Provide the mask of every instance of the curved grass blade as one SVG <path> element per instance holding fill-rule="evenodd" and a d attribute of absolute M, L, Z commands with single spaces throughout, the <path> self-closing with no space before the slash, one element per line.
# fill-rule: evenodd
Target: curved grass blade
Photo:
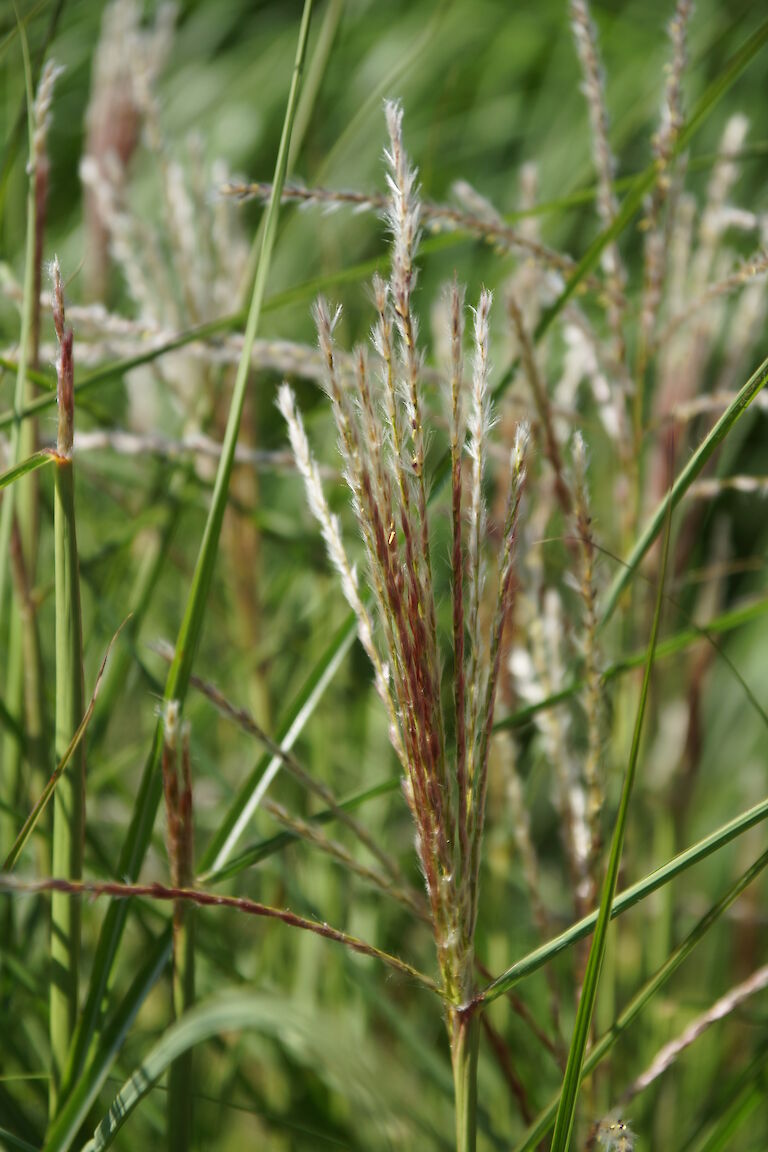
<path fill-rule="evenodd" d="M 719 828 L 647 876 L 619 894 L 614 900 L 611 909 L 611 918 L 614 919 L 664 886 L 688 869 L 714 853 L 747 831 L 768 818 L 768 798 Z M 490 1002 L 507 992 L 528 976 L 542 967 L 556 955 L 590 934 L 597 921 L 599 911 L 594 911 L 566 930 L 516 962 L 476 997 L 479 1003 Z"/>
<path fill-rule="evenodd" d="M 733 1147 L 732 1141 L 735 1134 L 754 1112 L 765 1100 L 766 1074 L 766 1049 L 763 1045 L 757 1056 L 750 1066 L 731 1082 L 725 1104 L 721 1108 L 720 1114 L 714 1121 L 710 1118 L 705 1132 L 693 1140 L 686 1143 L 683 1152 L 720 1152 Z"/>
<path fill-rule="evenodd" d="M 640 1013 L 653 996 L 679 967 L 716 922 L 768 865 L 768 850 L 746 870 L 720 900 L 708 911 L 682 943 L 633 998 L 609 1030 L 597 1041 L 584 1062 L 579 1079 L 586 1077 L 604 1058 L 618 1039 Z M 551 1128 L 559 1111 L 562 1097 L 558 1094 L 543 1111 L 515 1148 L 513 1152 L 532 1152 Z"/>
<path fill-rule="evenodd" d="M 764 598 L 723 613 L 701 626 L 692 626 L 658 642 L 656 650 L 656 661 L 679 653 L 686 650 L 699 640 L 706 640 L 713 635 L 726 633 L 754 620 L 768 612 L 768 598 Z M 538 714 L 577 696 L 584 688 L 584 682 L 578 679 L 557 692 L 519 709 L 495 723 L 494 731 L 523 727 Z M 602 671 L 601 680 L 604 685 L 627 672 L 642 666 L 646 658 L 647 650 L 641 650 L 624 657 L 609 665 Z"/>
<path fill-rule="evenodd" d="M 0 697 L 0 727 L 4 729 L 11 734 L 16 741 L 23 755 L 26 748 L 26 741 L 25 732 L 17 720 L 12 714 L 2 699 Z"/>
<path fill-rule="evenodd" d="M 24 394 L 33 320 L 35 273 L 35 183 L 34 172 L 30 172 L 27 179 L 26 218 L 27 223 L 25 247 L 24 280 L 19 347 L 19 357 L 11 416 L 10 455 L 11 469 L 18 464 L 21 447 L 21 415 L 24 404 Z M 0 506 L 0 638 L 3 634 L 3 624 L 6 596 L 6 576 L 9 569 L 9 551 L 15 506 L 15 490 L 12 486 L 5 495 Z M 31 65 L 27 35 L 14 0 L 14 10 L 22 51 L 27 108 L 26 112 L 30 165 L 34 156 L 34 100 Z"/>
<path fill-rule="evenodd" d="M 36 470 L 52 462 L 56 458 L 51 451 L 45 449 L 34 453 L 0 475 L 0 489 L 7 487 L 23 476 Z"/>
<path fill-rule="evenodd" d="M 202 630 L 208 593 L 211 585 L 250 370 L 251 353 L 259 323 L 267 278 L 276 235 L 280 198 L 284 180 L 292 127 L 296 112 L 306 51 L 313 0 L 305 0 L 288 100 L 274 176 L 274 194 L 269 205 L 262 249 L 253 287 L 240 362 L 238 366 L 210 509 L 175 649 L 175 656 L 166 681 L 164 699 L 184 702 L 194 658 Z M 125 904 L 110 905 L 99 938 L 88 995 L 71 1051 L 63 1091 L 71 1091 L 83 1067 L 97 1027 L 103 998 L 116 956 L 127 913 Z M 120 857 L 120 873 L 132 879 L 137 876 L 149 843 L 161 792 L 159 767 L 162 748 L 162 729 L 158 723 L 152 748 L 144 770 L 132 819 Z"/>
<path fill-rule="evenodd" d="M 196 880 L 201 884 L 218 884 L 230 879 L 300 839 L 296 832 L 285 831 L 248 847 L 219 869 L 201 873 Z M 396 791 L 401 787 L 400 777 L 393 777 L 338 803 L 337 808 L 349 813 L 369 801 Z M 310 822 L 321 824 L 329 823 L 336 819 L 336 813 L 331 809 L 327 809 L 310 818 Z"/>
<path fill-rule="evenodd" d="M 126 1037 L 144 1001 L 166 968 L 171 954 L 171 933 L 169 928 L 155 942 L 117 1010 L 105 1026 L 98 1051 L 87 1065 L 83 1075 L 50 1127 L 43 1146 L 43 1152 L 64 1152 L 71 1147 L 96 1100 L 122 1047 Z"/>
<path fill-rule="evenodd" d="M 282 759 L 267 753 L 263 756 L 242 786 L 202 857 L 201 868 L 208 871 L 218 871 L 223 868 L 239 838 L 282 764 Z M 357 634 L 357 619 L 351 613 L 336 634 L 318 664 L 313 670 L 288 715 L 278 730 L 278 740 L 283 751 L 289 751 L 306 723 Z"/>
<path fill-rule="evenodd" d="M 224 994 L 211 999 L 197 1007 L 166 1031 L 123 1086 L 83 1152 L 101 1152 L 111 1146 L 116 1136 L 137 1106 L 163 1074 L 173 1060 L 191 1048 L 222 1033 L 236 1033 L 253 1029 L 280 1042 L 289 1028 L 305 1043 L 316 1061 L 331 1060 L 338 1065 L 339 1055 L 328 1046 L 334 1030 L 326 1026 L 317 1028 L 315 1020 L 306 1018 L 284 1000 L 253 993 L 237 992 Z M 346 1049 L 341 1055 L 344 1062 L 342 1084 L 348 1076 L 360 1080 L 360 1067 L 348 1062 Z"/>
<path fill-rule="evenodd" d="M 144 1000 L 164 971 L 171 954 L 171 931 L 169 927 L 159 937 L 141 972 L 126 993 L 119 1009 L 105 1026 L 97 1051 L 92 1056 L 83 1074 L 47 1135 L 44 1152 L 67 1152 L 86 1118 L 121 1050 L 126 1036 Z M 245 851 L 219 873 L 199 877 L 199 883 L 216 884 L 284 849 L 297 839 L 294 833 L 281 833 Z M 340 806 L 350 810 L 399 788 L 401 779 L 393 777 L 343 802 Z M 323 823 L 332 821 L 336 817 L 332 811 L 320 812 L 315 819 Z"/>
<path fill-rule="evenodd" d="M 38 1152 L 37 1148 L 26 1141 L 16 1136 L 5 1128 L 0 1126 L 0 1145 L 9 1150 L 17 1150 L 17 1152 Z"/>
<path fill-rule="evenodd" d="M 629 759 L 616 820 L 606 874 L 603 884 L 599 912 L 585 972 L 554 1130 L 551 1152 L 567 1152 L 573 1127 L 584 1058 L 589 1035 L 610 922 L 630 803 L 639 754 L 640 742 L 661 616 L 670 537 L 671 503 L 667 512 L 665 539 L 650 641 L 638 706 Z"/>
<path fill-rule="evenodd" d="M 674 509 L 715 451 L 768 380 L 768 357 L 756 370 L 714 426 L 678 476 L 669 492 L 658 505 L 624 565 L 609 588 L 603 609 L 600 623 L 602 627 L 610 618 L 622 594 L 633 578 L 640 563 L 661 531 L 668 510 Z"/>
<path fill-rule="evenodd" d="M 25 822 L 3 864 L 3 870 L 7 872 L 12 870 L 46 807 L 61 777 L 84 736 L 95 707 L 108 659 L 116 640 L 128 621 L 126 620 L 120 627 L 110 642 L 98 673 L 90 701 L 74 734 L 62 757 Z"/>

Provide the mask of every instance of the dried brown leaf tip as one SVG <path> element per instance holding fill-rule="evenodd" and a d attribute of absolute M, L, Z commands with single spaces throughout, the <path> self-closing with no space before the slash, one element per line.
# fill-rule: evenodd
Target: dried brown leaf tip
<path fill-rule="evenodd" d="M 65 460 L 70 460 L 72 455 L 74 423 L 74 385 L 73 334 L 72 329 L 65 326 L 65 309 L 60 268 L 58 257 L 54 257 L 51 269 L 53 284 L 53 318 L 56 335 L 59 346 L 59 352 L 56 362 L 58 414 L 57 455 Z"/>

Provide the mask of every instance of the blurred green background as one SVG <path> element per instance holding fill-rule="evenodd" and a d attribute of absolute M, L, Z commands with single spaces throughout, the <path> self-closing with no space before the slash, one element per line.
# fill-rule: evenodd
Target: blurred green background
<path fill-rule="evenodd" d="M 517 4 L 488 0 L 332 0 L 317 5 L 309 54 L 316 59 L 319 36 L 329 37 L 324 68 L 306 79 L 314 93 L 291 175 L 305 184 L 383 192 L 384 97 L 403 99 L 407 148 L 418 166 L 425 198 L 447 200 L 454 180 L 465 179 L 505 214 L 519 207 L 521 166 L 537 164 L 541 238 L 579 258 L 600 229 L 588 191 L 595 181 L 586 110 L 565 0 Z M 197 1057 L 199 1149 L 451 1148 L 451 1070 L 439 1010 L 423 993 L 322 941 L 226 913 L 199 916 L 198 991 L 248 984 L 263 990 L 280 1013 L 274 1027 L 209 1046 Z M 182 508 L 170 552 L 106 733 L 89 759 L 88 822 L 115 859 L 152 731 L 164 665 L 148 644 L 175 635 L 204 521 L 210 473 L 184 474 L 167 461 L 93 453 L 77 464 L 88 685 L 123 614 L 143 548 L 143 535 L 174 496 Z M 241 479 L 218 569 L 197 668 L 275 731 L 347 612 L 294 475 L 280 469 Z M 199 139 L 208 170 L 220 158 L 234 177 L 268 181 L 273 170 L 302 5 L 292 1 L 206 0 L 178 5 L 172 43 L 154 88 L 167 155 L 184 162 L 190 132 Z M 365 339 L 373 315 L 367 285 L 373 265 L 387 266 L 387 233 L 375 215 L 283 210 L 261 335 L 313 343 L 310 306 L 318 287 L 344 304 L 340 342 Z M 35 61 L 55 20 L 49 52 L 65 70 L 57 83 L 49 141 L 51 168 L 46 254 L 59 253 L 71 303 L 92 303 L 85 267 L 88 241 L 79 175 L 95 52 L 105 6 L 92 0 L 19 3 Z M 711 1034 L 632 1110 L 640 1148 L 695 1149 L 700 1132 L 762 1068 L 766 1003 L 747 1008 L 738 1030 Z M 671 5 L 660 0 L 595 4 L 619 179 L 648 166 L 663 92 Z M 233 889 L 332 923 L 432 969 L 429 931 L 301 844 L 243 874 Z M 592 1098 L 598 1116 L 659 1046 L 765 955 L 765 912 L 753 888 L 735 918 L 720 925 L 640 1024 L 619 1045 Z M 704 744 L 683 828 L 686 844 L 760 798 L 765 788 L 765 731 L 726 668 L 715 662 L 704 695 Z M 364 656 L 355 646 L 347 656 L 297 745 L 301 760 L 341 797 L 392 777 L 396 769 Z M 666 954 L 682 923 L 690 925 L 759 849 L 759 829 L 629 916 L 614 939 L 604 1023 Z M 701 201 L 728 116 L 743 111 L 750 124 L 733 201 L 757 214 L 767 210 L 768 140 L 765 49 L 728 93 L 692 142 L 687 185 Z M 498 972 L 538 942 L 511 839 L 503 786 L 495 785 L 485 879 L 479 953 Z M 22 280 L 26 190 L 24 138 L 13 134 L 25 91 L 13 5 L 0 0 L 1 262 Z M 190 700 L 199 853 L 260 751 L 195 694 Z M 0 1063 L 0 1074 L 34 1075 L 44 1062 L 45 905 L 26 901 L 30 981 L 6 989 L 2 1012 L 21 1024 Z M 697 0 L 683 95 L 688 109 L 766 16 L 762 3 Z M 455 269 L 474 301 L 481 285 L 501 286 L 516 262 L 464 236 L 426 245 L 417 298 L 428 345 L 431 303 Z M 682 846 L 668 817 L 663 730 L 657 728 L 628 846 L 630 883 Z M 518 744 L 553 926 L 564 926 L 572 913 L 541 754 L 526 730 Z M 505 1002 L 490 1012 L 533 1105 L 542 1106 L 559 1085 L 559 1069 Z M 756 559 L 758 570 L 731 579 L 722 606 L 762 589 L 766 518 L 762 504 L 725 497 L 736 557 Z M 519 1108 L 487 1050 L 481 1068 L 482 1148 L 511 1148 L 522 1127 Z M 261 449 L 283 450 L 286 436 L 273 404 L 279 374 L 255 372 L 245 436 Z M 156 155 L 141 143 L 131 159 L 127 197 L 138 217 L 163 228 L 161 181 Z M 417 878 L 406 806 L 395 793 L 366 806 L 364 817 Z M 78 418 L 80 428 L 126 421 L 129 390 L 157 387 L 152 369 L 101 388 Z M 130 1071 L 169 1019 L 165 986 L 150 999 L 130 1036 L 116 1075 Z M 757 624 L 726 643 L 729 656 L 757 690 L 765 681 L 766 626 Z M 296 382 L 313 444 L 324 462 L 334 466 L 334 438 L 324 400 L 313 383 Z M 162 1146 L 163 1092 L 158 1088 L 132 1120 L 117 1146 Z M 39 572 L 41 633 L 52 669 L 51 540 L 43 526 Z M 160 914 L 148 907 L 127 934 L 117 980 L 125 985 Z M 725 1148 L 757 1152 L 768 1145 L 768 1112 L 763 1101 Z M 46 1093 L 32 1080 L 0 1098 L 0 1118 L 16 1097 L 33 1130 Z M 740 445 L 740 470 L 765 471 L 764 417 Z M 116 314 L 136 315 L 121 274 L 112 266 L 103 302 Z M 249 202 L 230 214 L 247 247 L 256 233 L 262 208 Z M 9 301 L 0 302 L 0 342 L 12 357 L 19 316 Z M 523 988 L 533 1014 L 545 1015 L 549 990 L 540 973 Z M 158 431 L 177 436 L 185 423 L 178 403 L 161 404 Z M 640 233 L 632 226 L 621 246 L 636 282 L 640 271 Z M 215 435 L 230 395 L 225 378 L 218 379 L 208 426 Z M 301 812 L 312 806 L 291 780 L 279 778 L 276 795 Z M 243 522 L 257 541 L 250 572 L 232 540 Z M 103 907 L 85 906 L 86 969 Z M 145 874 L 165 877 L 161 828 Z M 500 375 L 508 342 L 500 312 L 493 356 Z M 242 584 L 253 583 L 254 629 L 244 625 Z M 555 980 L 570 987 L 572 957 L 554 962 Z M 13 375 L 0 376 L 2 411 L 12 406 Z M 243 843 L 276 830 L 261 813 Z M 240 308 L 235 275 L 220 313 Z M 596 504 L 608 513 L 610 493 L 597 476 Z M 344 492 L 335 484 L 333 500 L 349 525 Z M 55 417 L 41 419 L 40 437 L 53 438 Z M 746 378 L 768 349 L 764 340 L 747 366 Z M 572 1003 L 565 993 L 563 1031 L 567 1037 Z M 206 202 L 214 209 L 219 197 L 210 178 Z M 50 485 L 42 480 L 43 508 L 50 507 Z M 624 649 L 616 634 L 606 658 Z"/>

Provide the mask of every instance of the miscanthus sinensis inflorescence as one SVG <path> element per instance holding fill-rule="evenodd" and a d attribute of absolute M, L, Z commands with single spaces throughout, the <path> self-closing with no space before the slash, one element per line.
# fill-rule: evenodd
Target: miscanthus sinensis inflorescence
<path fill-rule="evenodd" d="M 478 876 L 486 797 L 489 743 L 502 648 L 502 632 L 514 592 L 513 554 L 525 469 L 527 425 L 518 426 L 511 454 L 510 477 L 490 633 L 481 620 L 480 606 L 485 576 L 483 553 L 486 514 L 483 485 L 491 423 L 488 352 L 491 294 L 483 290 L 474 313 L 472 388 L 464 380 L 465 295 L 455 283 L 449 291 L 450 367 L 444 392 L 450 431 L 452 530 L 453 725 L 445 722 L 430 542 L 423 389 L 423 361 L 412 300 L 416 279 L 415 256 L 420 236 L 420 206 L 415 173 L 403 149 L 401 106 L 390 102 L 385 107 L 391 147 L 386 152 L 389 199 L 387 222 L 393 238 L 390 280 L 373 279 L 376 318 L 372 333 L 373 356 L 363 346 L 354 351 L 354 385 L 343 380 L 333 333 L 339 315 L 321 298 L 313 309 L 344 469 L 366 555 L 368 595 L 346 553 L 337 519 L 330 511 L 291 388 L 282 386 L 278 400 L 312 512 L 320 524 L 331 562 L 340 575 L 344 593 L 357 618 L 359 637 L 373 665 L 377 690 L 388 712 L 391 740 L 404 771 L 404 790 L 416 827 L 416 843 L 426 885 L 444 987 L 453 1004 L 462 1004 L 472 993 L 473 943 L 478 901 Z"/>

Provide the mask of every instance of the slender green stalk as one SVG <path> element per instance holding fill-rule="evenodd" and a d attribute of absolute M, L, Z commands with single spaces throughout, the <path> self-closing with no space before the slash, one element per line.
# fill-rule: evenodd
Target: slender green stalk
<path fill-rule="evenodd" d="M 10 421 L 11 427 L 10 462 L 12 467 L 18 463 L 21 441 L 21 415 L 24 405 L 29 347 L 34 306 L 35 258 L 35 181 L 33 171 L 29 176 L 27 188 L 26 217 L 27 223 L 24 274 L 24 281 L 18 365 L 13 408 Z M 5 495 L 0 510 L 0 637 L 2 636 L 6 577 L 9 567 L 9 551 L 15 501 L 14 489 L 10 489 Z M 16 16 L 23 56 L 27 107 L 27 119 L 30 165 L 34 155 L 34 100 L 28 42 L 25 30 L 16 11 Z"/>
<path fill-rule="evenodd" d="M 167 1110 L 168 1124 L 168 1152 L 184 1152 L 193 1145 L 193 1083 L 192 1052 L 188 1051 L 180 1056 L 172 1065 L 169 1073 Z M 194 964 L 195 932 L 194 909 L 179 904 L 174 914 L 173 977 L 173 995 L 174 1019 L 180 1020 L 193 1005 L 195 997 L 195 969 Z"/>
<path fill-rule="evenodd" d="M 580 1078 L 584 1078 L 597 1067 L 623 1033 L 637 1017 L 650 1000 L 682 964 L 710 929 L 731 906 L 742 893 L 768 866 L 768 851 L 760 856 L 738 879 L 725 894 L 698 922 L 692 931 L 637 993 L 615 1021 L 613 1025 L 593 1046 L 580 1071 Z M 556 1116 L 560 1111 L 562 1095 L 558 1095 L 542 1112 L 515 1148 L 513 1152 L 532 1152 L 551 1128 Z"/>
<path fill-rule="evenodd" d="M 766 1084 L 766 1051 L 763 1045 L 757 1057 L 749 1067 L 741 1072 L 730 1085 L 730 1095 L 726 1097 L 721 1113 L 707 1128 L 706 1132 L 693 1142 L 686 1143 L 683 1152 L 725 1152 L 725 1149 L 733 1147 L 733 1138 L 738 1129 L 743 1126 L 755 1110 L 764 1104 Z"/>
<path fill-rule="evenodd" d="M 66 771 L 81 745 L 95 706 L 106 664 L 113 645 L 122 629 L 122 625 L 110 643 L 98 674 L 91 699 L 56 768 L 48 780 L 30 814 L 25 821 L 10 850 L 3 863 L 3 871 L 10 872 L 14 867 L 24 847 L 40 819 L 62 776 Z"/>
<path fill-rule="evenodd" d="M 179 709 L 175 701 L 166 705 L 163 718 L 163 749 L 162 766 L 167 828 L 167 843 L 172 884 L 182 889 L 192 884 L 194 870 L 193 859 L 192 789 L 191 781 L 188 730 L 181 732 L 181 779 L 178 770 Z M 193 908 L 179 900 L 174 903 L 173 924 L 173 969 L 172 986 L 174 1019 L 179 1020 L 193 1006 L 195 991 Z M 186 1152 L 191 1143 L 193 1130 L 193 1083 L 192 1054 L 191 1050 L 180 1055 L 171 1067 L 169 1074 L 167 1108 L 167 1135 L 169 1152 Z"/>
<path fill-rule="evenodd" d="M 456 1152 L 475 1152 L 477 1128 L 477 1071 L 480 1028 L 480 1016 L 475 1010 L 454 1013 L 451 1049 L 454 1085 L 454 1101 L 456 1125 Z"/>
<path fill-rule="evenodd" d="M 312 0 L 305 0 L 290 91 L 273 182 L 273 194 L 269 205 L 262 249 L 253 289 L 244 338 L 243 349 L 237 373 L 209 512 L 164 694 L 165 701 L 177 700 L 183 705 L 205 617 L 206 604 L 214 569 L 250 369 L 251 354 L 258 327 L 275 238 L 292 128 L 298 101 L 312 9 Z M 127 915 L 127 905 L 115 902 L 108 910 L 98 942 L 89 991 L 72 1048 L 65 1078 L 64 1094 L 73 1088 L 95 1041 L 103 998 L 116 957 Z M 159 771 L 162 752 L 162 726 L 158 723 L 152 748 L 142 776 L 133 816 L 119 861 L 120 874 L 133 879 L 137 877 L 149 843 L 162 788 Z"/>
<path fill-rule="evenodd" d="M 124 998 L 111 1013 L 104 1026 L 103 1043 L 96 1059 L 90 1061 L 81 1077 L 47 1133 L 43 1152 L 65 1152 L 71 1147 L 96 1100 L 118 1056 L 127 1035 L 148 995 L 166 970 L 171 950 L 171 929 L 161 934 L 150 947 Z"/>
<path fill-rule="evenodd" d="M 126 643 L 116 650 L 106 670 L 99 696 L 99 707 L 94 716 L 90 734 L 91 747 L 99 745 L 105 734 L 119 698 L 124 689 L 125 681 L 141 630 L 165 562 L 171 542 L 179 520 L 180 505 L 174 494 L 178 472 L 171 482 L 170 506 L 163 510 L 161 523 L 142 544 L 142 559 L 134 578 L 134 582 L 128 596 L 128 607 L 130 619 L 126 627 Z"/>
<path fill-rule="evenodd" d="M 616 918 L 666 885 L 689 868 L 711 855 L 742 834 L 768 818 L 768 798 L 724 825 L 621 893 L 614 899 L 611 909 L 611 919 Z M 566 930 L 519 960 L 475 997 L 477 1003 L 489 1003 L 509 991 L 524 979 L 545 965 L 558 954 L 590 934 L 596 925 L 599 912 L 593 911 Z"/>
<path fill-rule="evenodd" d="M 22 657 L 23 641 L 20 615 L 14 613 L 9 622 L 4 690 L 4 706 L 10 714 L 16 727 L 24 731 Z M 7 812 L 11 813 L 18 803 L 20 788 L 19 767 L 27 742 L 17 740 L 15 731 L 6 725 L 3 736 L 2 749 L 2 762 L 3 802 Z M 4 814 L 0 823 L 3 851 L 13 840 L 15 829 L 13 818 L 9 815 Z M 12 906 L 3 910 L 3 923 L 7 938 L 11 938 L 14 915 Z"/>
<path fill-rule="evenodd" d="M 35 176 L 32 170 L 27 183 L 26 216 L 27 222 L 22 310 L 18 366 L 11 419 L 10 452 L 11 473 L 19 462 L 22 446 L 22 430 L 21 415 L 24 405 L 29 347 L 33 323 L 35 274 Z M 15 487 L 8 487 L 4 493 L 0 510 L 0 646 L 4 639 L 7 592 L 6 580 L 10 567 L 11 538 L 15 512 L 17 493 Z M 23 725 L 23 681 L 21 675 L 21 658 L 22 646 L 21 623 L 17 618 L 9 631 L 6 653 L 8 660 L 5 670 L 7 704 L 14 717 Z M 31 65 L 26 31 L 14 6 L 22 51 L 24 68 L 30 166 L 34 157 L 34 103 Z M 18 786 L 19 747 L 6 740 L 3 747 L 5 800 L 13 806 Z"/>
<path fill-rule="evenodd" d="M 552 1152 L 568 1152 L 574 1123 L 577 1098 L 586 1048 L 590 1033 L 600 974 L 605 951 L 629 808 L 639 754 L 640 742 L 661 616 L 670 535 L 671 503 L 667 512 L 666 531 L 651 636 L 637 711 L 630 755 L 617 816 L 608 864 L 601 895 L 600 908 L 586 969 L 559 1104 L 552 1143 Z"/>
<path fill-rule="evenodd" d="M 670 490 L 658 505 L 624 565 L 613 582 L 607 594 L 601 618 L 601 626 L 609 620 L 622 594 L 633 578 L 640 563 L 661 531 L 668 510 L 675 508 L 704 467 L 718 446 L 722 442 L 768 380 L 768 358 L 755 371 L 714 426 L 678 476 Z"/>
<path fill-rule="evenodd" d="M 53 462 L 55 456 L 49 451 L 44 449 L 34 453 L 10 468 L 0 475 L 0 489 L 6 488 L 22 477 Z"/>
<path fill-rule="evenodd" d="M 54 321 L 61 351 L 57 365 L 59 381 L 59 423 L 54 494 L 56 643 L 56 697 L 55 742 L 57 760 L 63 757 L 85 713 L 82 643 L 82 626 L 76 529 L 72 451 L 74 412 L 73 388 L 72 331 L 64 328 L 64 307 L 58 262 L 54 266 Z M 50 1022 L 51 1062 L 50 1113 L 55 1116 L 61 1082 L 77 1017 L 80 938 L 80 904 L 60 894 L 53 894 L 51 904 L 51 953 Z M 81 742 L 56 788 L 54 802 L 52 868 L 55 876 L 78 880 L 82 873 L 84 843 L 85 753 Z"/>

